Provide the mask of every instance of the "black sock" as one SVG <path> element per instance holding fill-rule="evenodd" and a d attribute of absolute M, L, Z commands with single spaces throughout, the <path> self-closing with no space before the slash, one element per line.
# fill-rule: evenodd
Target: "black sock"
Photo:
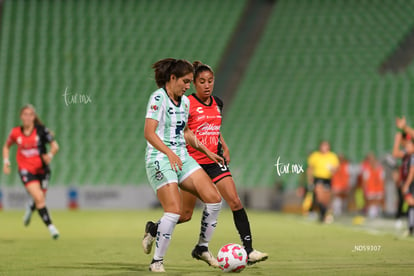
<path fill-rule="evenodd" d="M 38 212 L 41 218 L 46 225 L 47 226 L 48 226 L 53 223 L 52 222 L 50 216 L 46 207 L 42 207 L 44 208 L 38 209 Z"/>
<path fill-rule="evenodd" d="M 152 259 L 151 264 L 152 264 L 156 262 L 163 261 L 163 259 L 159 260 Z"/>
<path fill-rule="evenodd" d="M 152 237 L 156 237 L 159 223 L 159 220 L 158 222 L 153 224 L 154 225 L 151 225 L 149 229 L 149 233 L 150 233 Z"/>
<path fill-rule="evenodd" d="M 247 215 L 244 208 L 241 209 L 236 211 L 233 211 L 233 217 L 235 225 L 239 233 L 241 241 L 243 242 L 243 246 L 244 246 L 247 253 L 248 254 L 253 251 L 252 244 L 252 240 L 250 226 Z"/>
<path fill-rule="evenodd" d="M 323 222 L 325 218 L 327 210 L 326 206 L 323 204 L 319 202 L 318 201 L 318 205 L 320 213 L 320 221 Z"/>
<path fill-rule="evenodd" d="M 32 201 L 31 205 L 30 203 L 30 208 L 32 212 L 35 211 L 36 207 L 34 202 Z"/>

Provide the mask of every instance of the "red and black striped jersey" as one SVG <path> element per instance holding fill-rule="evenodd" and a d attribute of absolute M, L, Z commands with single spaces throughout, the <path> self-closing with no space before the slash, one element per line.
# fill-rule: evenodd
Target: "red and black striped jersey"
<path fill-rule="evenodd" d="M 46 144 L 53 141 L 53 137 L 47 128 L 40 125 L 36 125 L 30 135 L 26 136 L 23 132 L 23 128 L 20 126 L 13 128 L 10 133 L 6 142 L 8 146 L 15 144 L 17 144 L 17 148 L 16 159 L 19 169 L 20 170 L 26 170 L 33 174 L 38 174 L 43 173 L 43 169 L 45 165 L 41 157 L 41 155 L 46 153 Z"/>
<path fill-rule="evenodd" d="M 207 147 L 212 153 L 220 154 L 221 146 L 220 139 L 219 139 L 222 120 L 222 109 L 223 105 L 221 100 L 216 97 L 212 97 L 209 105 L 204 104 L 194 93 L 187 98 L 190 100 L 190 109 L 189 113 L 188 126 L 193 132 L 201 143 Z M 188 153 L 200 164 L 208 164 L 213 163 L 206 155 L 187 145 Z"/>

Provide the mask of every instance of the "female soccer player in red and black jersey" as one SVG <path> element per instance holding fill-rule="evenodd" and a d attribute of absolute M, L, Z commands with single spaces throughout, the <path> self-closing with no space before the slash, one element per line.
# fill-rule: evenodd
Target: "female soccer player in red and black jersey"
<path fill-rule="evenodd" d="M 230 155 L 229 149 L 220 131 L 222 120 L 222 114 L 223 102 L 217 97 L 212 95 L 214 84 L 214 73 L 211 67 L 196 60 L 193 64 L 195 70 L 194 77 L 194 85 L 197 92 L 189 96 L 190 104 L 190 113 L 188 123 L 189 128 L 193 131 L 197 138 L 212 152 L 222 155 L 226 162 L 224 165 L 212 162 L 207 156 L 197 151 L 188 145 L 187 147 L 189 154 L 197 161 L 210 177 L 215 184 L 223 198 L 227 202 L 233 213 L 234 222 L 246 251 L 248 255 L 248 263 L 252 264 L 257 262 L 266 260 L 268 255 L 253 249 L 252 244 L 252 238 L 249 221 L 245 210 L 243 207 L 237 192 L 235 184 L 229 169 Z M 186 191 L 182 192 L 183 206 L 180 222 L 184 222 L 190 220 L 196 203 L 196 197 Z"/>
<path fill-rule="evenodd" d="M 49 164 L 59 148 L 57 142 L 54 140 L 52 135 L 39 119 L 33 106 L 29 104 L 22 107 L 20 114 L 20 118 L 22 122 L 22 126 L 18 126 L 12 129 L 3 148 L 3 155 L 4 165 L 3 170 L 5 174 L 9 174 L 10 170 L 9 149 L 13 144 L 17 144 L 17 153 L 16 158 L 18 166 L 18 171 L 25 188 L 32 198 L 32 202 L 28 204 L 24 218 L 24 226 L 29 225 L 32 213 L 36 208 L 41 218 L 48 228 L 52 237 L 56 240 L 59 236 L 59 232 L 52 223 L 45 201 L 47 186 L 50 176 L 50 171 Z M 46 153 L 46 144 L 50 143 L 50 151 Z"/>
<path fill-rule="evenodd" d="M 406 121 L 404 117 L 402 118 L 397 118 L 396 123 L 398 131 L 395 137 L 393 151 L 393 156 L 396 157 L 402 158 L 401 179 L 402 184 L 401 191 L 409 207 L 407 214 L 408 218 L 408 223 L 409 233 L 412 237 L 414 234 L 414 139 L 413 141 L 414 134 L 414 130 L 406 125 Z M 404 150 L 400 150 L 400 145 L 404 146 Z"/>

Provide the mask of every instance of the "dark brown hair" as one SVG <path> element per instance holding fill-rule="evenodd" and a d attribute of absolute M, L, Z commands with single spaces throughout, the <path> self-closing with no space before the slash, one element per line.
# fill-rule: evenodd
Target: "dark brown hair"
<path fill-rule="evenodd" d="M 33 110 L 33 111 L 35 115 L 34 123 L 35 125 L 44 126 L 43 122 L 40 120 L 36 112 L 35 107 L 31 104 L 27 104 L 23 106 L 20 110 L 20 117 L 25 109 L 29 109 Z"/>
<path fill-rule="evenodd" d="M 191 63 L 186 60 L 170 58 L 166 58 L 158 61 L 152 65 L 155 73 L 155 80 L 158 87 L 164 87 L 166 83 L 170 80 L 171 74 L 179 78 L 180 78 L 190 73 L 194 73 L 194 69 Z"/>
<path fill-rule="evenodd" d="M 195 61 L 193 62 L 194 72 L 194 77 L 193 79 L 195 83 L 196 78 L 203 72 L 208 71 L 212 73 L 214 77 L 214 73 L 212 69 L 209 65 L 205 64 L 204 64 L 200 61 Z"/>

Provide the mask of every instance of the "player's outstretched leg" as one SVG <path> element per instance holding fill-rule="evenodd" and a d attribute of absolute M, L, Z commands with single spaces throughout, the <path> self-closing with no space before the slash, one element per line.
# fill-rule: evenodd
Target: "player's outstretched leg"
<path fill-rule="evenodd" d="M 231 209 L 233 213 L 233 217 L 234 223 L 244 247 L 248 256 L 248 264 L 251 265 L 258 262 L 266 260 L 269 254 L 261 252 L 257 250 L 253 249 L 252 242 L 252 236 L 251 232 L 250 225 L 247 214 L 239 198 L 233 178 L 230 176 L 228 176 L 223 178 L 216 183 L 217 188 L 222 196 L 226 201 Z"/>
<path fill-rule="evenodd" d="M 156 243 L 154 255 L 151 263 L 149 267 L 149 271 L 156 272 L 165 272 L 163 262 L 164 256 L 167 250 L 170 243 L 172 234 L 180 216 L 177 214 L 165 212 L 163 216 L 160 220 L 158 227 L 158 230 L 156 234 Z"/>
<path fill-rule="evenodd" d="M 52 223 L 47 207 L 45 205 L 45 207 L 38 209 L 38 211 L 39 215 L 47 227 L 53 239 L 55 239 L 55 240 L 59 238 L 59 232 L 55 226 Z"/>
<path fill-rule="evenodd" d="M 252 237 L 250 227 L 250 225 L 247 214 L 244 208 L 241 209 L 233 212 L 233 217 L 235 225 L 239 233 L 240 238 L 247 253 L 248 257 L 248 265 L 254 264 L 258 262 L 264 261 L 268 258 L 268 254 L 261 252 L 252 248 Z"/>
<path fill-rule="evenodd" d="M 219 203 L 209 203 L 205 204 L 201 221 L 201 228 L 200 232 L 199 241 L 193 250 L 191 254 L 193 258 L 204 261 L 209 265 L 215 267 L 219 267 L 217 260 L 208 249 L 208 244 L 211 239 L 217 224 L 217 219 L 219 212 L 221 208 L 221 202 Z"/>
<path fill-rule="evenodd" d="M 30 224 L 33 211 L 36 209 L 35 204 L 33 201 L 27 203 L 25 209 L 25 213 L 23 217 L 23 223 L 26 227 Z"/>

